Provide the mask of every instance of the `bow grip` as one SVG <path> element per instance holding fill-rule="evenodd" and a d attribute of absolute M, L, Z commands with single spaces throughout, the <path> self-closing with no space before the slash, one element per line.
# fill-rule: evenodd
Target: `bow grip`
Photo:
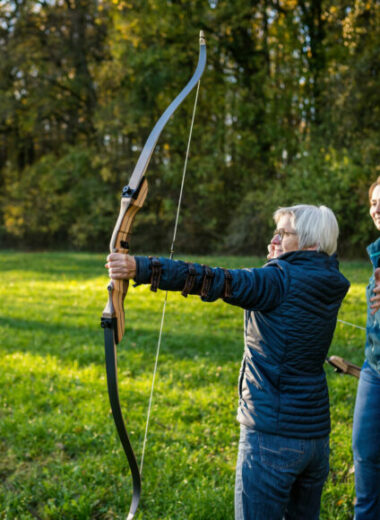
<path fill-rule="evenodd" d="M 137 213 L 144 203 L 148 192 L 148 182 L 144 177 L 137 189 L 133 190 L 128 186 L 124 187 L 121 202 L 120 210 L 116 225 L 113 232 L 110 244 L 110 252 L 115 252 L 129 254 L 129 247 L 133 224 Z M 101 322 L 102 327 L 113 328 L 115 333 L 115 343 L 118 344 L 124 336 L 125 324 L 124 300 L 127 294 L 129 285 L 129 280 L 112 280 L 108 286 L 108 301 L 102 315 Z"/>

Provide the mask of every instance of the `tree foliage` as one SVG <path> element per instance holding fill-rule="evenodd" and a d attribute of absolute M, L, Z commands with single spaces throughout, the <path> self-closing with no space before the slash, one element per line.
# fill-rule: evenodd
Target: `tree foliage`
<path fill-rule="evenodd" d="M 4 243 L 29 247 L 57 247 L 105 250 L 116 216 L 121 187 L 126 184 L 145 141 L 156 120 L 192 75 L 197 59 L 198 31 L 205 30 L 208 46 L 208 65 L 202 79 L 177 247 L 184 252 L 228 251 L 246 253 L 262 253 L 270 235 L 272 213 L 277 206 L 300 202 L 326 204 L 336 212 L 341 228 L 341 250 L 346 254 L 357 254 L 357 245 L 371 240 L 371 225 L 367 216 L 366 190 L 371 181 L 378 176 L 379 92 L 380 5 L 374 0 L 250 0 L 191 2 L 176 0 L 67 0 L 41 1 L 19 0 L 0 4 L 0 236 Z M 166 127 L 160 139 L 148 173 L 150 188 L 147 203 L 138 218 L 134 249 L 167 251 L 171 236 L 192 110 L 192 99 L 187 99 Z"/>

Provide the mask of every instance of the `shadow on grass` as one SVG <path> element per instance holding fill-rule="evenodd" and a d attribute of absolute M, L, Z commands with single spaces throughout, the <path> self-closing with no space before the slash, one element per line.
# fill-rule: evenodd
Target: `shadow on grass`
<path fill-rule="evenodd" d="M 100 326 L 100 320 L 93 327 L 81 326 L 71 326 L 35 320 L 8 318 L 0 317 L 0 325 L 7 333 L 3 338 L 1 349 L 9 353 L 18 352 L 28 352 L 39 356 L 49 355 L 66 362 L 77 362 L 80 367 L 93 363 L 103 363 L 104 351 L 103 331 Z M 229 335 L 224 332 L 210 331 L 206 337 L 203 330 L 197 334 L 188 324 L 188 331 L 184 333 L 183 329 L 173 328 L 168 324 L 162 338 L 162 354 L 183 361 L 207 360 L 208 364 L 218 366 L 230 361 L 240 361 L 243 350 L 242 334 L 237 334 L 233 330 Z M 139 358 L 142 371 L 146 363 L 151 364 L 154 358 L 158 339 L 158 331 L 140 323 L 127 329 L 122 341 L 117 347 L 119 359 L 125 362 L 131 352 Z"/>

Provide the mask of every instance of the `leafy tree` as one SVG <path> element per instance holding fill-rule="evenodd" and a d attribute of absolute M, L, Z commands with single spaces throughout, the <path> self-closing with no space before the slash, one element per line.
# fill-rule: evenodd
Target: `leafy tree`
<path fill-rule="evenodd" d="M 358 253 L 357 244 L 371 238 L 371 226 L 366 214 L 366 192 L 369 181 L 378 175 L 379 85 L 378 65 L 380 8 L 374 0 L 312 0 L 223 0 L 206 2 L 171 0 L 118 1 L 58 0 L 50 2 L 25 0 L 0 4 L 0 237 L 23 246 L 75 247 L 105 250 L 116 217 L 121 187 L 127 182 L 153 124 L 190 78 L 196 65 L 199 29 L 205 30 L 208 46 L 208 65 L 202 78 L 177 246 L 182 251 L 207 253 L 227 249 L 235 252 L 262 253 L 271 232 L 271 213 L 279 205 L 302 201 L 329 204 L 340 218 L 343 253 Z M 190 95 L 163 131 L 152 159 L 148 176 L 150 190 L 146 205 L 136 221 L 135 250 L 166 251 L 170 243 L 194 98 Z"/>

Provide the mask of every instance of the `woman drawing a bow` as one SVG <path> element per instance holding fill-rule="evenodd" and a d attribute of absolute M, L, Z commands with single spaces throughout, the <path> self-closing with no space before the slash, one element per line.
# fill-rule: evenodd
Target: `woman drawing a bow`
<path fill-rule="evenodd" d="M 151 284 L 153 289 L 181 291 L 183 295 L 198 294 L 204 302 L 212 302 L 220 298 L 228 304 L 241 307 L 245 314 L 245 345 L 239 380 L 239 402 L 237 414 L 241 432 L 236 472 L 235 501 L 235 520 L 242 520 L 306 520 L 317 520 L 319 516 L 321 492 L 329 470 L 329 441 L 330 423 L 328 391 L 323 366 L 335 329 L 338 311 L 350 284 L 341 273 L 335 256 L 338 234 L 338 224 L 332 211 L 324 206 L 299 205 L 276 210 L 274 217 L 276 227 L 271 245 L 270 259 L 264 267 L 240 269 L 213 268 L 198 264 L 167 259 L 111 253 L 106 263 L 111 279 L 133 279 L 139 284 Z"/>

